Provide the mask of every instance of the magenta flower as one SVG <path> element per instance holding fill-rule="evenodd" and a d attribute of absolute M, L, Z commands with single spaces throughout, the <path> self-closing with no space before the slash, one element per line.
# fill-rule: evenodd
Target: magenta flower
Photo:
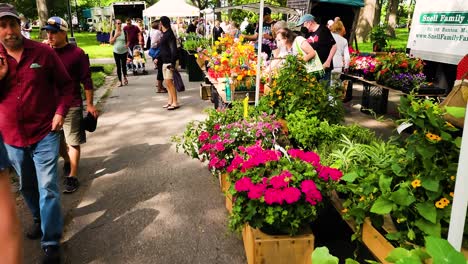
<path fill-rule="evenodd" d="M 300 199 L 301 195 L 301 194 L 300 190 L 294 187 L 288 187 L 283 190 L 283 195 L 284 199 L 288 204 L 292 204 L 296 202 Z"/>
<path fill-rule="evenodd" d="M 217 142 L 214 147 L 216 149 L 214 150 L 221 151 L 225 150 L 224 144 L 221 142 Z"/>
<path fill-rule="evenodd" d="M 216 135 L 216 134 L 212 136 L 211 139 L 212 140 L 214 141 L 219 140 L 220 136 L 219 138 L 219 135 Z"/>
<path fill-rule="evenodd" d="M 276 203 L 281 205 L 283 202 L 283 194 L 282 190 L 270 188 L 266 190 L 264 195 L 265 203 L 269 205 Z"/>
<path fill-rule="evenodd" d="M 319 173 L 318 177 L 326 181 L 327 181 L 330 179 L 334 181 L 338 181 L 343 175 L 343 174 L 340 170 L 333 168 L 325 166 L 322 166 L 319 171 Z"/>
<path fill-rule="evenodd" d="M 208 132 L 204 131 L 200 133 L 199 138 L 198 136 L 199 141 L 203 142 L 207 140 L 209 138 L 210 134 Z"/>
<path fill-rule="evenodd" d="M 266 185 L 264 184 L 255 184 L 250 187 L 250 190 L 248 194 L 248 198 L 251 199 L 259 199 L 263 196 L 266 189 Z"/>
<path fill-rule="evenodd" d="M 317 188 L 315 184 L 312 180 L 306 180 L 301 183 L 301 188 L 302 192 L 306 195 L 306 201 L 308 202 L 312 205 L 316 205 L 318 201 L 319 202 L 322 201 L 322 196 L 320 192 Z"/>
<path fill-rule="evenodd" d="M 227 172 L 229 173 L 238 168 L 244 161 L 242 157 L 237 154 L 236 155 L 229 166 L 228 165 Z"/>
<path fill-rule="evenodd" d="M 220 125 L 219 124 L 215 124 L 214 126 L 214 130 L 217 131 L 221 130 L 220 129 Z"/>
<path fill-rule="evenodd" d="M 202 153 L 207 152 L 212 148 L 212 144 L 208 143 L 205 144 L 200 148 L 199 153 Z"/>
<path fill-rule="evenodd" d="M 244 191 L 249 191 L 253 184 L 250 178 L 246 177 L 244 177 L 237 181 L 236 180 L 235 186 L 235 190 L 239 192 Z"/>
<path fill-rule="evenodd" d="M 281 174 L 280 175 L 272 177 L 270 180 L 270 184 L 274 187 L 272 188 L 278 189 L 283 188 L 288 186 L 288 182 L 284 180 L 286 179 L 285 175 Z"/>
<path fill-rule="evenodd" d="M 298 158 L 315 166 L 318 166 L 320 163 L 320 158 L 317 153 L 311 152 L 305 152 L 301 150 L 297 149 L 291 149 L 287 151 L 289 155 L 294 158 Z"/>

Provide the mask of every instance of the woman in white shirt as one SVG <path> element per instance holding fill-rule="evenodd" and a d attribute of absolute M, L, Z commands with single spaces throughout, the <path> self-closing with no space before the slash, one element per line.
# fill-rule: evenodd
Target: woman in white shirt
<path fill-rule="evenodd" d="M 316 52 L 304 37 L 296 35 L 294 32 L 287 28 L 281 28 L 276 33 L 276 44 L 278 48 L 278 52 L 273 52 L 275 56 L 270 65 L 270 70 L 276 69 L 280 67 L 285 56 L 290 55 L 301 56 L 303 60 L 307 62 L 316 56 Z"/>
<path fill-rule="evenodd" d="M 350 56 L 348 46 L 348 42 L 343 36 L 346 32 L 343 24 L 340 20 L 336 22 L 334 22 L 331 28 L 332 35 L 336 42 L 337 49 L 335 54 L 333 58 L 333 63 L 334 69 L 331 71 L 340 73 L 349 68 Z"/>

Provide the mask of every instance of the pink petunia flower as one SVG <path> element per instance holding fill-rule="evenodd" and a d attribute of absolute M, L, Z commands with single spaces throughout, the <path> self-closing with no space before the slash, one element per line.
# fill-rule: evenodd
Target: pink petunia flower
<path fill-rule="evenodd" d="M 209 138 L 210 134 L 208 132 L 204 131 L 202 132 L 201 132 L 198 138 L 199 141 L 202 142 L 206 141 Z"/>
<path fill-rule="evenodd" d="M 275 203 L 280 204 L 280 206 L 283 202 L 283 194 L 282 190 L 275 189 L 271 188 L 268 188 L 265 192 L 264 196 L 265 202 L 266 204 L 271 205 Z"/>
<path fill-rule="evenodd" d="M 259 199 L 263 196 L 266 189 L 266 185 L 264 184 L 255 184 L 250 187 L 250 190 L 248 194 L 248 198 L 251 199 Z"/>
<path fill-rule="evenodd" d="M 343 175 L 343 173 L 339 170 L 338 169 L 325 166 L 322 166 L 319 171 L 318 177 L 326 181 L 327 181 L 330 179 L 334 181 L 338 181 Z"/>
<path fill-rule="evenodd" d="M 250 178 L 246 177 L 244 177 L 235 182 L 235 190 L 239 192 L 244 191 L 249 191 L 253 184 Z"/>
<path fill-rule="evenodd" d="M 220 124 L 215 124 L 214 126 L 214 130 L 217 131 L 221 130 L 220 129 Z"/>
<path fill-rule="evenodd" d="M 300 190 L 294 187 L 288 187 L 283 190 L 283 196 L 286 203 L 291 204 L 296 202 L 300 199 L 301 195 L 301 194 Z"/>

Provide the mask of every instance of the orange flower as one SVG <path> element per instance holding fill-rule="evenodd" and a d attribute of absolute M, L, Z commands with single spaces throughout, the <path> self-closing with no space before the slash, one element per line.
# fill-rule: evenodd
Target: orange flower
<path fill-rule="evenodd" d="M 421 181 L 418 179 L 414 179 L 416 180 L 413 180 L 411 184 L 413 188 L 421 187 Z"/>
<path fill-rule="evenodd" d="M 446 206 L 445 205 L 443 202 L 439 201 L 438 200 L 435 204 L 436 207 L 440 209 L 442 209 Z"/>
<path fill-rule="evenodd" d="M 441 200 L 440 198 L 440 202 L 441 202 L 446 206 L 451 202 L 446 198 L 442 198 Z"/>
<path fill-rule="evenodd" d="M 426 138 L 431 141 L 435 142 L 439 142 L 442 138 L 439 136 L 435 134 L 430 133 L 426 133 Z"/>

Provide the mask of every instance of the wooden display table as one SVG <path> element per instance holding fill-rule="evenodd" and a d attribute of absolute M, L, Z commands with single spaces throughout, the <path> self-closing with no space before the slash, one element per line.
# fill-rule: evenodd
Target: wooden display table
<path fill-rule="evenodd" d="M 212 78 L 207 75 L 206 74 L 206 78 L 210 84 L 211 88 L 211 99 L 215 106 L 215 109 L 222 108 L 227 106 L 232 102 L 229 100 L 227 100 L 225 90 L 225 78 L 217 78 L 219 79 Z M 249 97 L 249 104 L 255 103 L 255 91 L 238 91 L 234 90 L 233 95 L 234 100 L 240 100 L 244 99 L 246 95 Z M 262 94 L 259 95 L 262 96 Z"/>

